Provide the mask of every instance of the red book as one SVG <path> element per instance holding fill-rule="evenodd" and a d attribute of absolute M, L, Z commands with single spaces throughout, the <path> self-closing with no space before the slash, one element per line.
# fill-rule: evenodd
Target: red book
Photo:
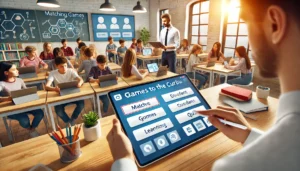
<path fill-rule="evenodd" d="M 247 89 L 242 88 L 235 86 L 231 86 L 221 89 L 221 92 L 226 95 L 228 95 L 241 100 L 246 101 L 250 100 L 252 97 L 252 91 L 251 91 Z"/>

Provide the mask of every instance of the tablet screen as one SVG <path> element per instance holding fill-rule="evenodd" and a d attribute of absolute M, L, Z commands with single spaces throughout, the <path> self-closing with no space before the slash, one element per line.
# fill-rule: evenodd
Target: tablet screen
<path fill-rule="evenodd" d="M 147 64 L 147 66 L 149 73 L 158 72 L 159 68 L 157 63 L 149 63 L 151 64 Z"/>
<path fill-rule="evenodd" d="M 143 56 L 150 56 L 152 53 L 152 49 L 150 48 L 143 48 L 143 51 L 142 49 Z"/>
<path fill-rule="evenodd" d="M 200 110 L 211 109 L 208 104 L 186 75 L 179 75 L 177 76 L 161 80 L 114 91 L 109 93 L 109 97 L 113 105 L 115 111 L 122 125 L 123 129 L 130 140 L 132 144 L 137 161 L 140 166 L 145 166 L 164 157 L 169 154 L 200 139 L 217 130 L 208 120 L 194 113 L 193 110 Z"/>

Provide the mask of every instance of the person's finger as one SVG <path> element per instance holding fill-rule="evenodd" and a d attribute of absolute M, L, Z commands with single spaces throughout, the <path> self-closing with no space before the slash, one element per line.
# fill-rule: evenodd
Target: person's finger
<path fill-rule="evenodd" d="M 231 107 L 221 106 L 217 106 L 218 109 L 221 109 L 230 111 L 234 112 L 238 112 L 237 109 Z"/>
<path fill-rule="evenodd" d="M 114 118 L 113 121 L 113 130 L 117 133 L 121 133 L 122 131 L 120 123 L 118 119 Z"/>
<path fill-rule="evenodd" d="M 227 119 L 232 121 L 236 121 L 237 120 L 235 112 L 223 110 L 221 109 L 212 109 L 208 110 L 196 111 L 196 113 L 208 116 L 212 115 L 222 118 Z"/>
<path fill-rule="evenodd" d="M 228 126 L 227 126 L 220 122 L 218 118 L 214 116 L 209 116 L 208 119 L 211 124 L 212 124 L 222 132 L 226 132 L 228 130 Z"/>

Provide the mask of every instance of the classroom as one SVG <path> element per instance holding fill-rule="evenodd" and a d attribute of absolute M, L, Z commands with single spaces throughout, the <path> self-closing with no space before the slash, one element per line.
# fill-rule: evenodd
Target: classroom
<path fill-rule="evenodd" d="M 1 170 L 41 170 L 45 171 L 58 170 L 109 170 L 113 171 L 162 170 L 211 170 L 215 171 L 234 170 L 300 170 L 299 155 L 299 130 L 300 82 L 297 78 L 300 60 L 297 56 L 300 42 L 300 16 L 298 8 L 300 1 L 255 0 L 48 0 L 0 0 L 0 162 Z"/>

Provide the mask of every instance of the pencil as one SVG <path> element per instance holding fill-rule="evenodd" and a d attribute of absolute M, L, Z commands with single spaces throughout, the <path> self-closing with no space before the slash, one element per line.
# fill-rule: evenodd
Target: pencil
<path fill-rule="evenodd" d="M 58 124 L 57 126 L 61 135 L 62 141 L 63 139 L 65 143 L 68 143 L 67 139 L 66 139 L 64 134 L 62 130 Z"/>
<path fill-rule="evenodd" d="M 51 135 L 48 133 L 48 134 L 52 140 L 53 139 L 57 144 L 61 145 L 62 144 Z"/>
<path fill-rule="evenodd" d="M 78 129 L 76 136 L 76 141 L 81 130 L 82 124 L 81 124 Z"/>
<path fill-rule="evenodd" d="M 70 123 L 68 129 L 69 129 L 68 133 L 69 131 L 69 142 L 72 143 L 72 135 L 71 126 Z"/>

